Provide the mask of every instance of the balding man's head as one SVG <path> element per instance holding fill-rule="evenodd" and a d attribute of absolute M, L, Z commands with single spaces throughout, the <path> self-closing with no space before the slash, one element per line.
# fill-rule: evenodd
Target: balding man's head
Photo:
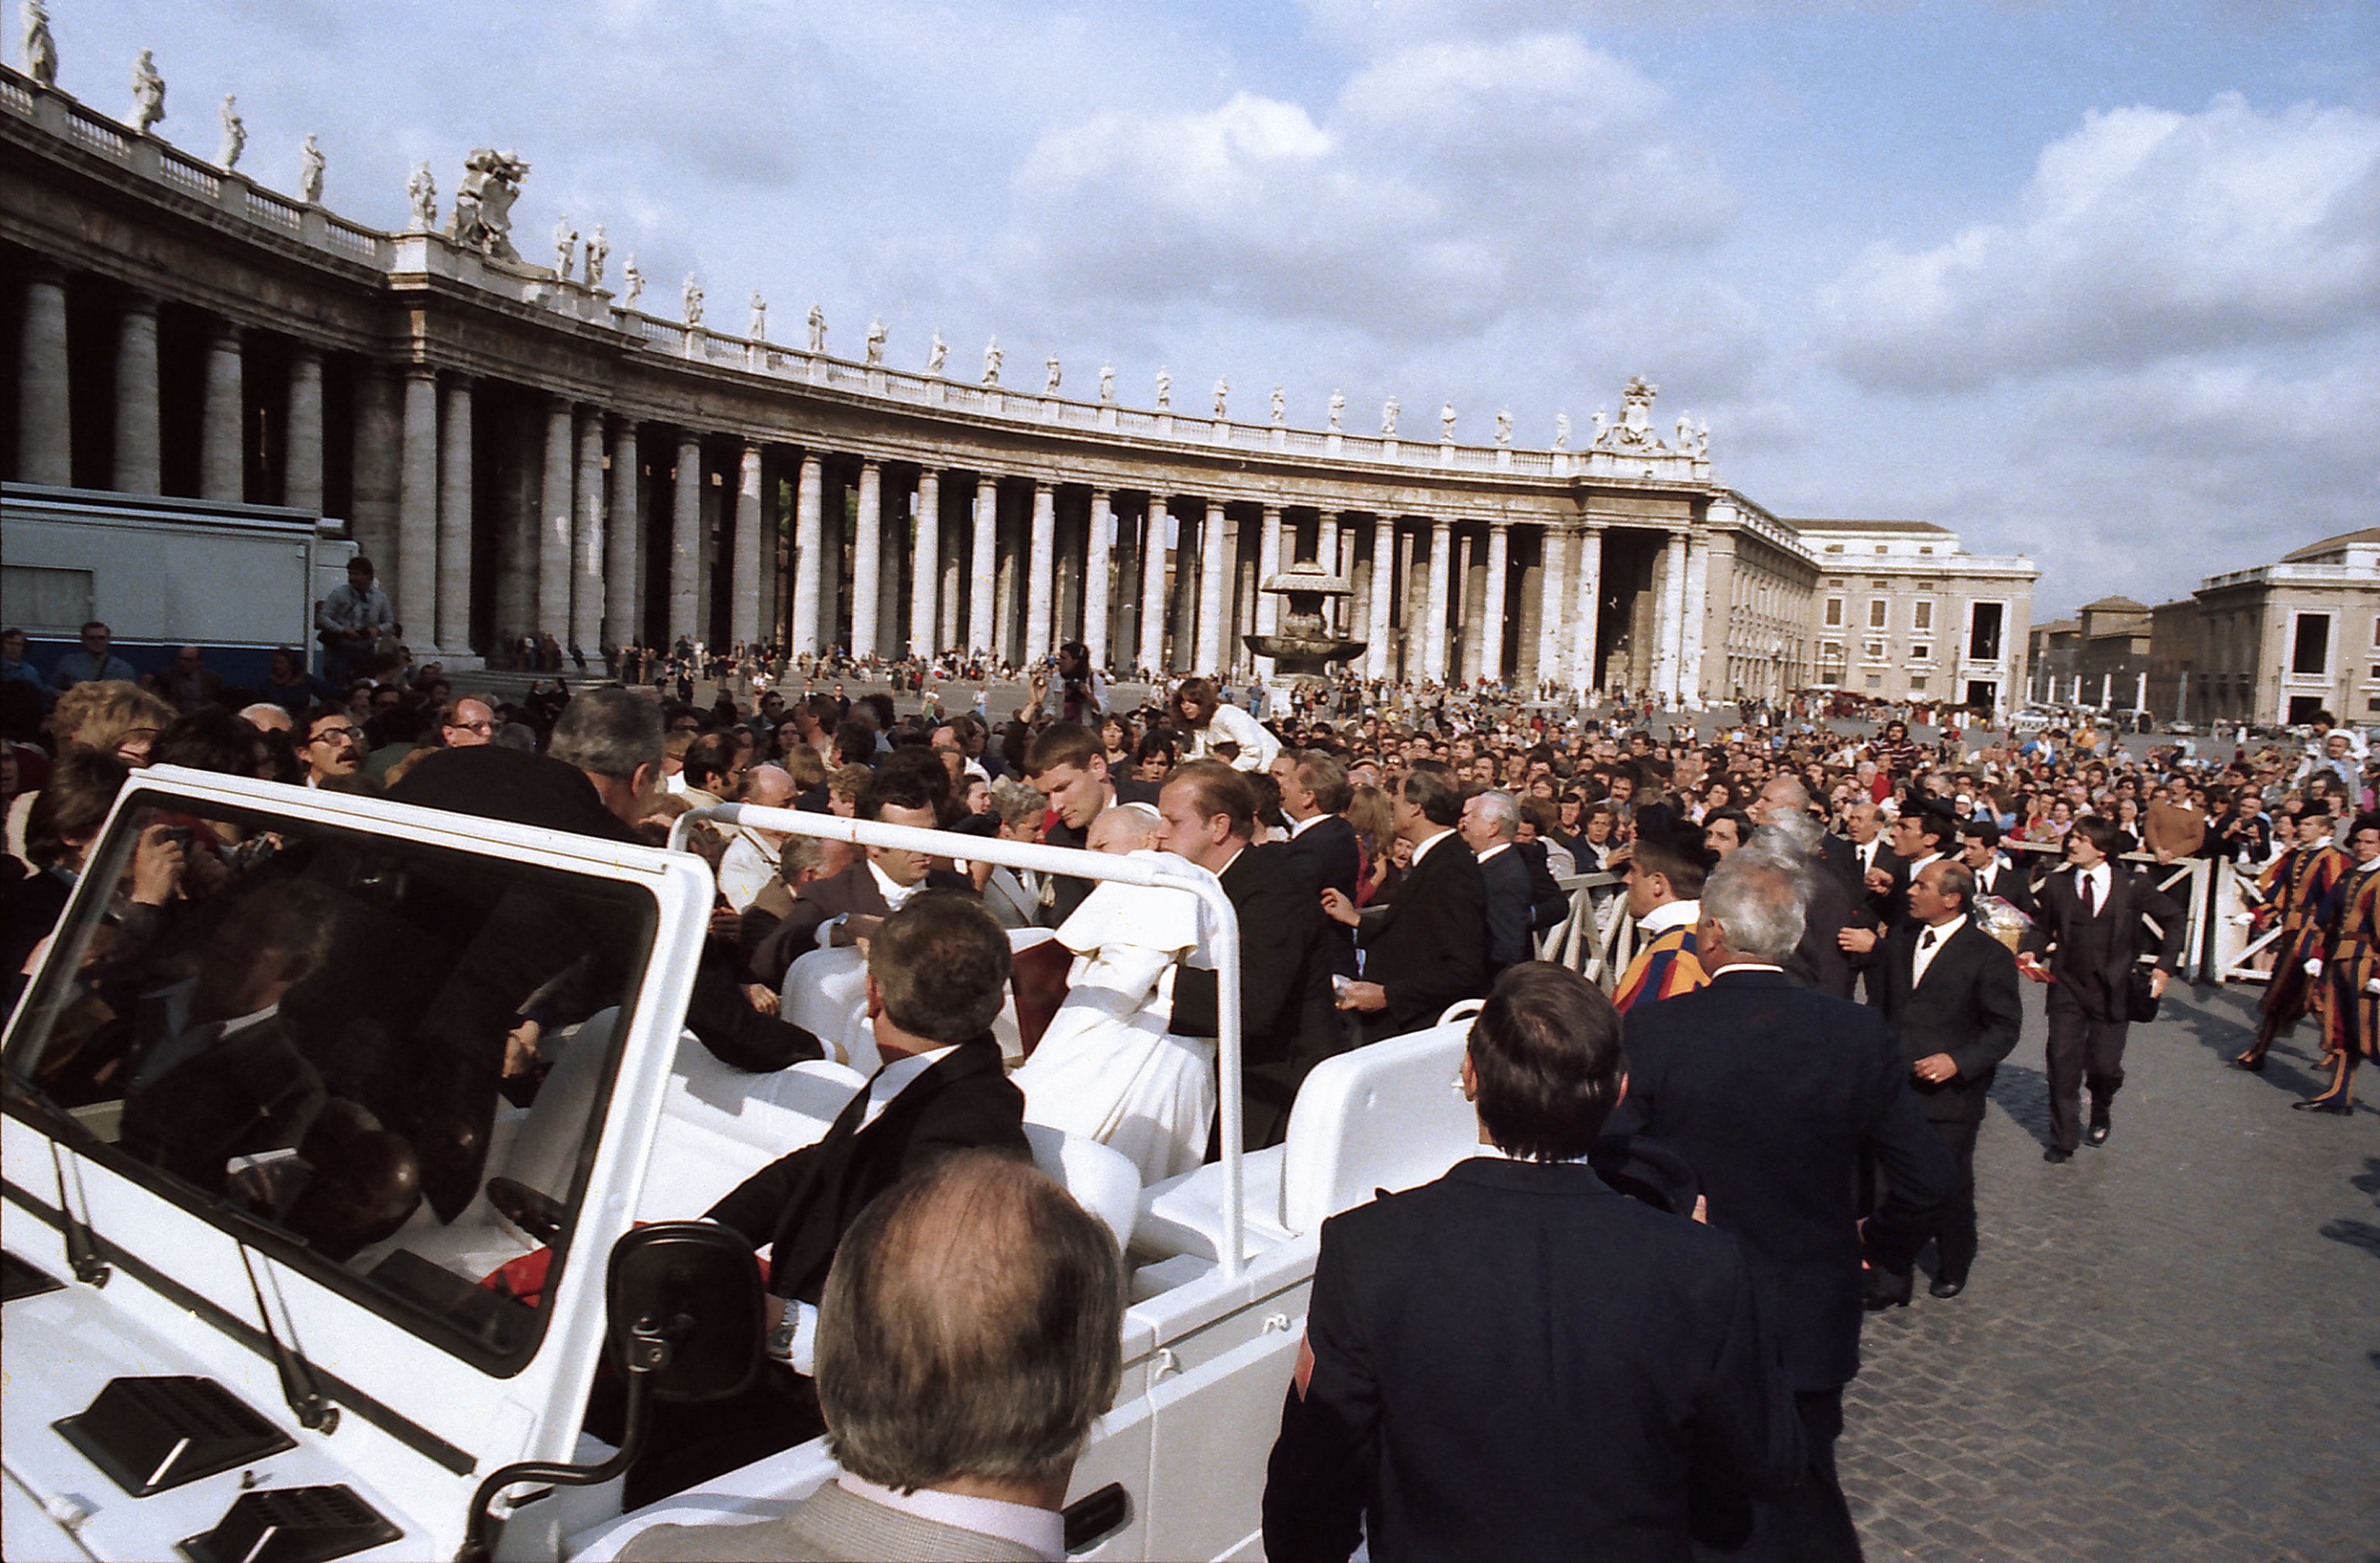
<path fill-rule="evenodd" d="M 752 805 L 773 807 L 789 807 L 798 789 L 790 772 L 774 764 L 765 764 L 755 768 L 747 775 L 741 801 Z"/>
<path fill-rule="evenodd" d="M 290 732 L 294 725 L 290 712 L 283 706 L 271 702 L 259 702 L 241 709 L 237 715 L 260 732 Z"/>
<path fill-rule="evenodd" d="M 1101 812 L 1094 820 L 1087 835 L 1086 845 L 1090 851 L 1121 854 L 1158 848 L 1160 818 L 1148 805 L 1121 804 Z"/>
<path fill-rule="evenodd" d="M 1779 812 L 1809 813 L 1813 807 L 1813 798 L 1802 781 L 1790 775 L 1779 775 L 1767 783 L 1747 811 L 1755 823 L 1765 824 Z"/>

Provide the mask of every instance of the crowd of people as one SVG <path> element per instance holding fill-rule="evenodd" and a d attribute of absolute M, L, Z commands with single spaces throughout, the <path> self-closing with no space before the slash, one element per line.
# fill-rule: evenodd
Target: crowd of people
<path fill-rule="evenodd" d="M 164 762 L 660 843 L 686 813 L 734 801 L 1109 853 L 1166 853 L 1215 875 L 1241 921 L 1244 1145 L 1280 1144 L 1302 1080 L 1323 1059 L 1431 1025 L 1454 1002 L 1485 1000 L 1463 1072 L 1484 1156 L 1325 1226 L 1308 1332 L 1264 1496 L 1268 1548 L 1281 1557 L 1585 1551 L 1643 1556 L 1856 1557 L 1858 1545 L 1832 1462 L 1864 1310 L 1908 1305 L 1929 1247 L 1935 1300 L 1961 1295 L 1983 1244 L 1972 1169 L 1996 1067 L 2019 1044 L 2022 981 L 2044 982 L 2051 1164 L 2111 1142 L 2129 1024 L 2151 1015 L 2195 935 L 2151 868 L 2204 856 L 2253 874 L 2273 964 L 2242 1069 L 2311 1015 L 2328 1080 L 2303 1108 L 2347 1112 L 2359 1062 L 2380 1055 L 2380 762 L 2327 717 L 2307 744 L 2209 755 L 2076 731 L 1847 733 L 1800 704 L 1708 721 L 1515 701 L 1507 691 L 1318 688 L 1261 714 L 1208 677 L 1160 680 L 1129 710 L 1079 645 L 1032 670 L 1012 709 L 947 709 L 929 684 L 992 674 L 963 664 L 905 668 L 904 698 L 837 685 L 882 669 L 632 648 L 605 653 L 611 682 L 575 693 L 559 678 L 506 700 L 389 655 L 367 565 L 324 635 L 343 681 L 317 677 L 291 648 L 256 687 L 232 686 L 191 647 L 164 672 L 136 678 L 96 623 L 44 680 L 0 634 L 0 790 L 8 803 L 5 968 L 14 994 L 63 906 L 129 769 Z M 686 839 L 712 866 L 719 893 L 690 1025 L 717 1057 L 751 1072 L 835 1057 L 868 1079 L 824 1139 L 760 1171 L 708 1213 L 771 1254 L 771 1373 L 732 1413 L 688 1412 L 629 1479 L 632 1502 L 674 1491 L 825 1429 L 872 1524 L 943 1524 L 1045 1556 L 1054 1496 L 1115 1369 L 1075 1338 L 1113 1332 L 1113 1274 L 1074 1252 L 1047 1191 L 974 1166 L 990 1207 L 1065 1252 L 1022 1281 L 995 1244 L 972 1264 L 1064 1328 L 1065 1413 L 969 1508 L 904 1502 L 990 1465 L 904 1463 L 899 1408 L 837 1398 L 834 1364 L 922 1347 L 867 1335 L 866 1309 L 947 1310 L 909 1250 L 951 1220 L 948 1152 L 1021 1156 L 1028 1121 L 1103 1141 L 1154 1183 L 1218 1156 L 1217 982 L 1183 896 L 712 820 Z M 1603 988 L 1540 955 L 1567 929 L 1606 950 L 1625 908 L 1626 962 Z M 172 901 L 185 863 L 164 846 L 134 857 L 117 915 Z M 839 1255 L 864 1251 L 886 1290 L 862 1297 Z M 534 1089 L 533 1032 L 504 1060 Z M 696 1538 L 642 1544 L 702 1557 Z"/>

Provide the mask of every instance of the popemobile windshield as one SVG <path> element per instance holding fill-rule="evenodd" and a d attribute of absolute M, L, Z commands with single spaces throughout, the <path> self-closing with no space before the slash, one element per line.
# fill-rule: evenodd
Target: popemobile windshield
<path fill-rule="evenodd" d="M 731 1387 L 761 1343 L 755 1263 L 692 1218 L 767 1163 L 821 1136 L 864 1078 L 832 1061 L 751 1074 L 717 1060 L 682 1025 L 715 891 L 701 858 L 334 794 L 156 767 L 128 783 L 6 1028 L 1 1446 L 8 1557 L 295 1560 L 471 1556 L 604 1558 L 651 1522 L 730 1522 L 779 1513 L 835 1473 L 822 1438 L 624 1515 L 620 1483 L 650 1399 L 701 1399 Z M 1071 1557 L 1257 1557 L 1264 1465 L 1301 1336 L 1321 1220 L 1365 1199 L 1433 1179 L 1473 1149 L 1475 1125 L 1454 1086 L 1467 1020 L 1332 1058 L 1307 1078 L 1280 1147 L 1240 1152 L 1237 921 L 1213 876 L 1177 858 L 1100 854 L 733 805 L 715 813 L 770 829 L 1172 889 L 1197 901 L 1220 996 L 1221 1160 L 1146 1188 L 1127 1159 L 1102 1145 L 1027 1124 L 1036 1157 L 1118 1237 L 1132 1278 L 1122 1389 L 1075 1470 L 1065 1518 Z M 193 866 L 164 915 L 129 915 L 124 891 L 145 842 L 178 842 Z M 582 1016 L 546 1036 L 541 1082 L 506 1073 L 504 1038 L 520 1013 Z M 589 1431 L 589 1397 L 606 1376 L 627 1380 L 625 1425 Z M 1014 1003 L 997 1029 L 1015 1051 Z"/>

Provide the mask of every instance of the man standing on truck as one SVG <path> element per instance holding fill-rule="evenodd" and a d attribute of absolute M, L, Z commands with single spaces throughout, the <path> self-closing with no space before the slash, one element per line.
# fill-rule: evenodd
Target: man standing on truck
<path fill-rule="evenodd" d="M 333 588 L 316 612 L 317 638 L 325 648 L 325 676 L 333 685 L 345 686 L 355 659 L 369 657 L 382 636 L 395 636 L 402 632 L 387 595 L 375 585 L 375 568 L 369 559 L 359 554 L 348 562 L 346 585 Z"/>

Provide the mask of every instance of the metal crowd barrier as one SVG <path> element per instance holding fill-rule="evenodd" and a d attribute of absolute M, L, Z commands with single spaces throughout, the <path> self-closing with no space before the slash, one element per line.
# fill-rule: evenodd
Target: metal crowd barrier
<path fill-rule="evenodd" d="M 2152 854 L 2138 852 L 2123 854 L 2119 861 L 2148 870 L 2152 884 L 2180 903 L 2185 914 L 2181 964 L 2177 975 L 2194 982 L 2202 979 L 2209 966 L 2207 937 L 2213 903 L 2214 862 L 2200 857 L 2182 858 L 2162 863 Z M 2036 843 L 2002 840 L 1999 849 L 2011 854 L 2010 861 L 2022 865 L 2025 857 L 2049 860 L 2051 873 L 2063 860 L 2063 844 Z M 2029 880 L 2036 889 L 2046 873 L 2032 870 Z"/>
<path fill-rule="evenodd" d="M 1609 994 L 1636 951 L 1636 925 L 1627 907 L 1623 875 L 1605 871 L 1562 877 L 1557 882 L 1572 898 L 1567 916 L 1538 939 L 1538 956 L 1578 972 Z M 1621 891 L 1598 898 L 1597 891 Z"/>

